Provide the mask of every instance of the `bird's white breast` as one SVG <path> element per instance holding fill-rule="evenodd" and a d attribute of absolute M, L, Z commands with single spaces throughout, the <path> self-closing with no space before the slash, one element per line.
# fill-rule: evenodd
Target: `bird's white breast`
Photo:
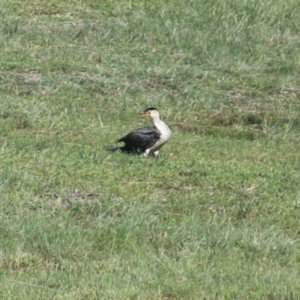
<path fill-rule="evenodd" d="M 169 127 L 166 123 L 159 119 L 154 119 L 153 121 L 154 125 L 160 132 L 161 133 L 160 138 L 151 148 L 151 152 L 156 151 L 164 145 L 169 139 L 172 133 Z"/>

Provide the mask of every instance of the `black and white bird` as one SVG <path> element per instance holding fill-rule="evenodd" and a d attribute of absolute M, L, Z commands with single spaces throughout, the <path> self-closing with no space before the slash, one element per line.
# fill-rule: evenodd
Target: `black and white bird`
<path fill-rule="evenodd" d="M 160 119 L 160 115 L 158 110 L 154 107 L 146 108 L 142 115 L 144 117 L 151 117 L 153 122 L 153 127 L 146 127 L 137 129 L 132 131 L 123 137 L 117 140 L 117 142 L 123 142 L 126 144 L 122 147 L 111 147 L 106 149 L 113 151 L 119 150 L 123 152 L 130 153 L 142 153 L 146 156 L 153 156 L 158 157 L 160 149 L 170 138 L 172 133 L 168 125 L 164 121 Z"/>

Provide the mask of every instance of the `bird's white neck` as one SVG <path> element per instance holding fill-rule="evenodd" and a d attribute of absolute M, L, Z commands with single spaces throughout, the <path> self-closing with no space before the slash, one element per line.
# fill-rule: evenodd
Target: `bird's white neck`
<path fill-rule="evenodd" d="M 170 137 L 171 133 L 171 131 L 168 125 L 158 117 L 154 118 L 153 119 L 153 124 L 161 133 L 164 137 L 164 138 L 168 139 Z"/>

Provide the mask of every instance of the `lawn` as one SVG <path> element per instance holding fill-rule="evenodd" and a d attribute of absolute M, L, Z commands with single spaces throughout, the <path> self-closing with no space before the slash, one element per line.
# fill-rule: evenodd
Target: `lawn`
<path fill-rule="evenodd" d="M 68 299 L 150 299 L 256 300 L 300 299 L 300 69 L 300 9 L 297 1 L 219 0 L 82 1 L 2 0 L 0 14 L 0 192 L 0 300 Z M 133 129 L 152 124 L 139 116 L 142 111 L 151 106 L 157 107 L 173 132 L 171 140 L 162 148 L 159 159 L 108 151 L 104 149 Z"/>

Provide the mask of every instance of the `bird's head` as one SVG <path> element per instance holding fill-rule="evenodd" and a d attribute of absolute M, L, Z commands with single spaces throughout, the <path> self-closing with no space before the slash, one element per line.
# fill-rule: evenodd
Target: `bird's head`
<path fill-rule="evenodd" d="M 145 109 L 143 113 L 141 114 L 143 118 L 144 117 L 159 118 L 159 112 L 156 108 L 152 107 Z"/>

